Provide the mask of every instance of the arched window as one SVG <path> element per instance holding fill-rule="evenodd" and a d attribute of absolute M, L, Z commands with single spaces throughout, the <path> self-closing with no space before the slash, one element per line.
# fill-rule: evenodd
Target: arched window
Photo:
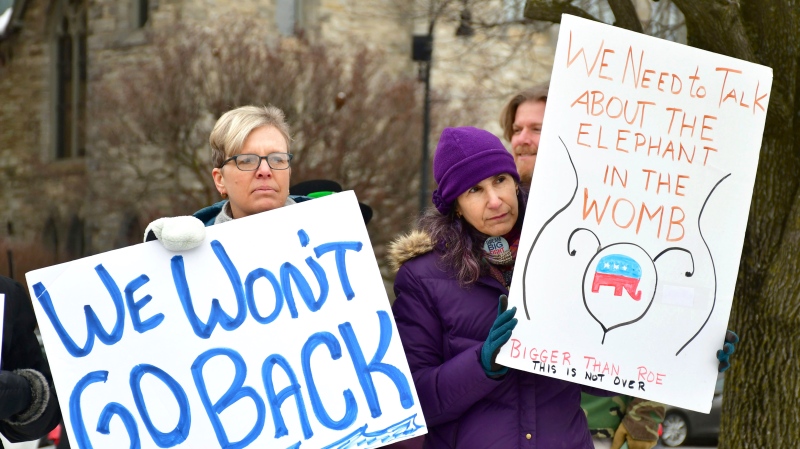
<path fill-rule="evenodd" d="M 150 4 L 149 0 L 132 0 L 133 11 L 133 24 L 134 28 L 143 28 L 149 19 L 149 12 Z"/>
<path fill-rule="evenodd" d="M 55 64 L 54 87 L 55 119 L 54 152 L 57 159 L 85 156 L 85 140 L 87 66 L 87 0 L 60 0 L 55 9 L 54 58 Z"/>
<path fill-rule="evenodd" d="M 68 231 L 66 243 L 66 250 L 67 256 L 70 260 L 79 258 L 86 255 L 84 222 L 76 216 L 73 216 Z"/>

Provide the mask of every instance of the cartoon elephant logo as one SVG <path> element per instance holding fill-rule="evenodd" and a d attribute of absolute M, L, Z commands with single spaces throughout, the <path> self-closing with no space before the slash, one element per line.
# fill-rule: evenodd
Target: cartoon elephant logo
<path fill-rule="evenodd" d="M 623 288 L 634 300 L 639 301 L 642 295 L 641 290 L 637 290 L 642 274 L 641 266 L 633 258 L 620 254 L 611 254 L 600 259 L 597 265 L 592 284 L 591 291 L 594 293 L 598 293 L 601 287 L 605 287 L 610 286 L 614 287 L 614 296 L 622 296 Z"/>
<path fill-rule="evenodd" d="M 583 281 L 583 301 L 587 311 L 601 327 L 603 331 L 603 343 L 607 333 L 617 328 L 635 323 L 644 317 L 652 305 L 658 284 L 658 273 L 655 262 L 643 248 L 636 244 L 627 242 L 619 242 L 603 247 L 598 238 L 596 251 L 585 266 Z M 571 256 L 576 257 L 579 252 L 572 247 L 571 236 L 568 244 Z M 578 228 L 572 233 L 586 232 L 595 237 L 593 232 L 585 228 Z"/>

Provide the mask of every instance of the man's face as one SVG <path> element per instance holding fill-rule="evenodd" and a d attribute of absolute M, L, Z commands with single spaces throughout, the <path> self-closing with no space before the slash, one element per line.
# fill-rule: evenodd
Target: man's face
<path fill-rule="evenodd" d="M 546 103 L 541 101 L 527 101 L 518 106 L 513 124 L 513 131 L 511 139 L 511 143 L 513 155 L 517 169 L 521 179 L 521 183 L 525 185 L 530 184 L 537 156 L 540 136 L 545 108 Z"/>

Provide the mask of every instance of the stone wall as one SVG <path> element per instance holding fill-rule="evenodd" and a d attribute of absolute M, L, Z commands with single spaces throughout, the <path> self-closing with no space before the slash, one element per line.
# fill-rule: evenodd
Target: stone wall
<path fill-rule="evenodd" d="M 19 29 L 0 43 L 0 53 L 7 56 L 0 67 L 0 233 L 0 242 L 46 242 L 63 260 L 104 251 L 137 242 L 143 228 L 171 198 L 164 197 L 141 199 L 132 194 L 138 182 L 131 173 L 113 168 L 114 152 L 89 140 L 86 157 L 55 161 L 53 146 L 54 48 L 52 16 L 54 0 L 29 0 Z M 432 89 L 463 101 L 480 102 L 484 120 L 469 125 L 483 126 L 500 134 L 497 117 L 505 99 L 515 90 L 546 78 L 555 41 L 553 34 L 536 34 L 534 40 L 524 27 L 507 27 L 498 41 L 498 34 L 478 34 L 468 39 L 455 36 L 454 11 L 436 26 Z M 135 26 L 133 0 L 86 0 L 88 23 L 88 98 L 118 81 L 122 72 L 136 70 L 137 61 L 151 57 L 153 48 L 145 30 L 171 30 L 179 23 L 213 21 L 224 15 L 239 15 L 260 21 L 278 37 L 275 8 L 279 0 L 150 0 L 150 16 L 144 30 Z M 337 43 L 343 49 L 364 45 L 383 51 L 392 70 L 414 76 L 418 66 L 410 60 L 411 34 L 420 30 L 420 20 L 400 7 L 405 0 L 302 0 L 301 24 L 305 38 Z M 90 111 L 89 126 L 98 113 L 114 115 L 114 111 Z M 74 254 L 81 225 L 80 254 Z M 486 8 L 497 7 L 501 0 L 491 0 Z"/>
<path fill-rule="evenodd" d="M 53 219 L 59 224 L 56 239 L 61 246 L 67 239 L 67 228 L 73 217 L 82 215 L 85 207 L 86 183 L 85 165 L 80 161 L 52 161 L 51 110 L 52 42 L 48 39 L 50 26 L 46 19 L 47 1 L 29 1 L 23 20 L 23 25 L 16 34 L 1 43 L 2 51 L 9 56 L 0 67 L 0 157 L 0 210 L 1 236 L 11 242 L 44 241 L 43 231 L 48 220 Z"/>

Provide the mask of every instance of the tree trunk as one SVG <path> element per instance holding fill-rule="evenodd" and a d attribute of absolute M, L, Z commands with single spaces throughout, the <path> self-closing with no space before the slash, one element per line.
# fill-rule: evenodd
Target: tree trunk
<path fill-rule="evenodd" d="M 800 329 L 798 311 L 800 304 L 800 277 L 797 269 L 800 262 L 800 204 L 797 196 L 800 140 L 796 122 L 798 111 L 798 40 L 797 31 L 800 20 L 797 3 L 784 0 L 752 1 L 743 4 L 741 14 L 754 50 L 755 62 L 772 67 L 774 78 L 758 172 L 749 219 L 730 327 L 739 330 L 744 337 L 725 391 L 720 448 L 796 447 L 800 438 L 800 428 L 797 424 L 797 410 L 800 405 L 800 377 L 797 373 L 800 362 L 795 356 L 800 351 Z"/>
<path fill-rule="evenodd" d="M 695 47 L 772 67 L 774 77 L 754 190 L 729 327 L 740 335 L 741 339 L 726 378 L 719 448 L 797 448 L 800 435 L 797 414 L 800 407 L 800 309 L 800 197 L 798 191 L 800 164 L 800 108 L 796 99 L 800 92 L 800 3 L 796 0 L 672 0 L 685 16 L 689 44 Z M 554 6 L 562 3 L 549 0 L 528 0 L 525 11 L 527 19 L 553 21 Z"/>

